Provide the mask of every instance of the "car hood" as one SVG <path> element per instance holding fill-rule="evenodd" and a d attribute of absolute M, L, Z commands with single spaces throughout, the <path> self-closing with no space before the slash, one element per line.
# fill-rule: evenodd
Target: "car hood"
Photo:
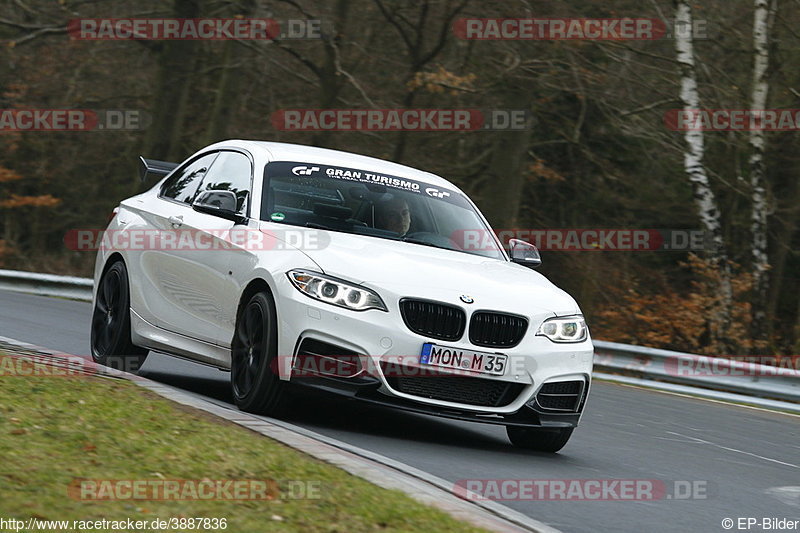
<path fill-rule="evenodd" d="M 553 284 L 542 275 L 526 267 L 505 261 L 415 244 L 372 237 L 325 231 L 324 248 L 302 250 L 327 274 L 365 285 L 379 292 L 388 290 L 401 297 L 415 297 L 447 301 L 463 305 L 459 298 L 463 295 L 474 299 L 474 308 L 502 310 L 527 315 L 549 313 L 561 316 L 579 313 L 579 308 L 573 298 Z"/>

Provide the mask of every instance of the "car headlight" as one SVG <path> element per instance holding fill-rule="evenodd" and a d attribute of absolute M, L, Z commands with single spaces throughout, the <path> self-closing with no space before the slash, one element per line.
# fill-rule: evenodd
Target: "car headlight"
<path fill-rule="evenodd" d="M 381 298 L 374 292 L 366 288 L 349 283 L 339 279 L 314 272 L 302 270 L 293 270 L 286 273 L 290 280 L 297 289 L 308 296 L 326 303 L 357 311 L 362 311 L 370 309 L 378 309 L 384 311 L 388 311 Z"/>
<path fill-rule="evenodd" d="M 587 339 L 588 331 L 584 318 L 580 315 L 565 317 L 557 317 L 551 318 L 542 323 L 537 332 L 536 335 L 544 336 L 554 342 L 567 343 L 572 343 L 581 342 Z"/>

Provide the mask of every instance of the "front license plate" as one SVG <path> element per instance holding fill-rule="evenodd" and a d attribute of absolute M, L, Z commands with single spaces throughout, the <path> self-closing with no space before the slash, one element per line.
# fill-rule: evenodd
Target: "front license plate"
<path fill-rule="evenodd" d="M 441 346 L 431 343 L 425 343 L 419 360 L 419 364 L 454 369 L 493 375 L 503 375 L 507 365 L 507 355 L 497 354 Z"/>

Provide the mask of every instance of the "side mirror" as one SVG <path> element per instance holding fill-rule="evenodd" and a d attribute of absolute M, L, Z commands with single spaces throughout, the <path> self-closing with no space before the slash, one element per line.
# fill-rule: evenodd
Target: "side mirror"
<path fill-rule="evenodd" d="M 192 208 L 197 211 L 233 221 L 238 224 L 244 222 L 247 218 L 237 213 L 237 199 L 236 195 L 233 191 L 221 190 L 208 190 L 200 193 L 193 203 Z"/>
<path fill-rule="evenodd" d="M 512 262 L 534 269 L 540 266 L 542 263 L 541 257 L 537 248 L 533 244 L 517 239 L 509 239 L 509 246 L 510 256 Z"/>

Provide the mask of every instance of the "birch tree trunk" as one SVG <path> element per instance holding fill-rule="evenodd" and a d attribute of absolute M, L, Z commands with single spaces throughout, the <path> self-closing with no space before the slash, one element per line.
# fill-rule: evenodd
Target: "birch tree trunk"
<path fill-rule="evenodd" d="M 719 281 L 718 292 L 720 296 L 719 307 L 712 316 L 710 336 L 712 344 L 720 349 L 725 349 L 729 343 L 725 337 L 730 325 L 732 300 L 731 272 L 722 236 L 721 217 L 714 192 L 711 187 L 703 160 L 705 155 L 704 134 L 702 130 L 687 129 L 684 133 L 685 146 L 684 157 L 684 168 L 692 186 L 697 212 L 704 229 L 711 237 L 713 249 L 708 251 L 708 256 L 719 272 Z M 681 80 L 680 98 L 685 112 L 689 115 L 694 111 L 700 109 L 693 44 L 692 32 L 675 32 L 675 45 Z M 692 28 L 692 12 L 689 0 L 675 0 L 675 27 Z"/>
<path fill-rule="evenodd" d="M 752 323 L 751 328 L 753 339 L 766 340 L 767 322 L 766 310 L 767 306 L 769 257 L 767 247 L 767 223 L 768 205 L 766 193 L 764 152 L 765 148 L 765 132 L 761 129 L 751 129 L 749 139 L 751 154 L 749 160 L 750 181 L 752 200 L 751 227 L 752 239 L 752 268 L 754 296 L 752 310 Z M 766 109 L 769 86 L 767 75 L 769 63 L 769 36 L 770 22 L 777 7 L 777 0 L 773 0 L 770 7 L 770 0 L 755 0 L 754 7 L 753 40 L 754 54 L 752 88 L 750 109 L 754 112 Z"/>

